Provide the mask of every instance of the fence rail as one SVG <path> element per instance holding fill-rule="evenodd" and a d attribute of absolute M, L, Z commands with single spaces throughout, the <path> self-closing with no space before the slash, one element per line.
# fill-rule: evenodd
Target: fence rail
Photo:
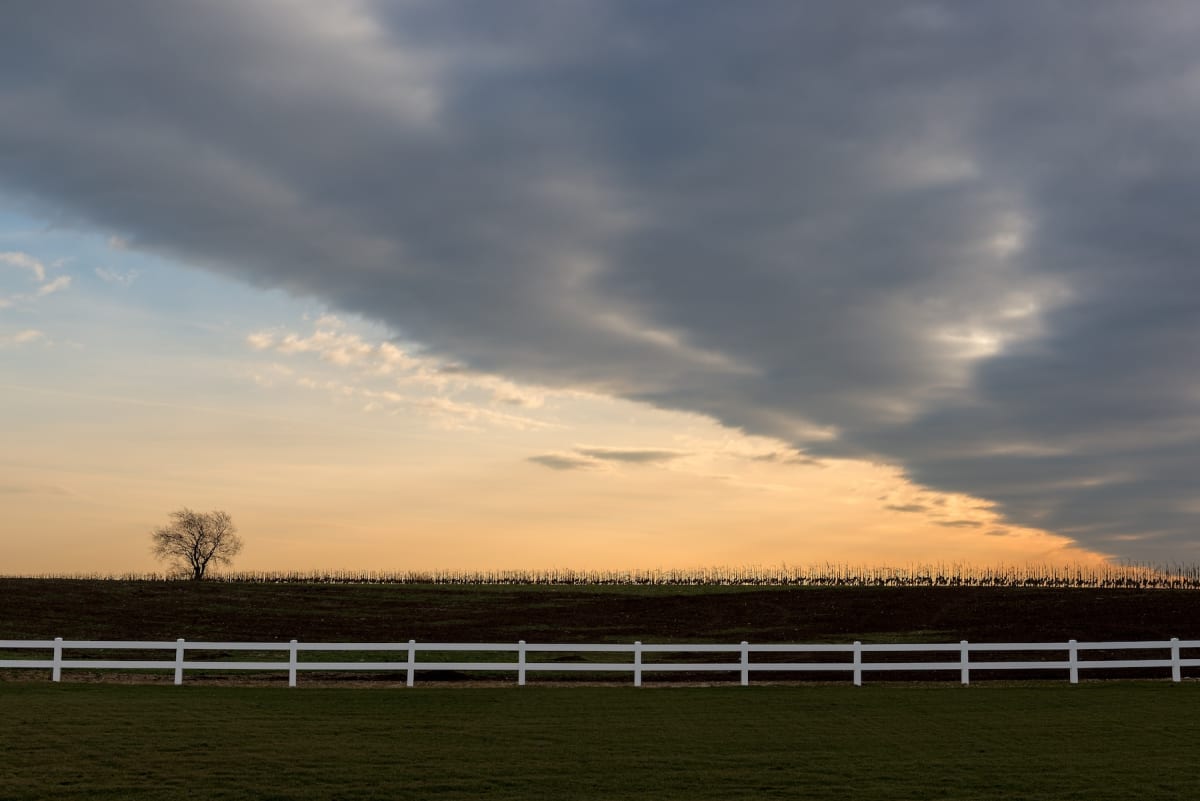
<path fill-rule="evenodd" d="M 720 672 L 737 674 L 743 686 L 750 684 L 750 673 L 849 673 L 855 686 L 863 683 L 864 673 L 909 672 L 958 672 L 961 684 L 969 684 L 972 671 L 1065 671 L 1070 684 L 1078 683 L 1081 670 L 1169 669 L 1172 681 L 1181 682 L 1184 668 L 1200 668 L 1200 657 L 1183 658 L 1186 649 L 1200 656 L 1200 640 L 1178 640 L 1095 642 L 983 643 L 870 644 L 857 641 L 847 644 L 708 644 L 643 643 L 621 644 L 512 643 L 347 643 L 164 641 L 86 641 L 57 639 L 51 640 L 0 640 L 0 669 L 50 669 L 52 681 L 60 682 L 63 670 L 171 670 L 176 686 L 183 683 L 185 671 L 287 671 L 289 687 L 295 687 L 300 672 L 335 671 L 345 672 L 376 671 L 405 672 L 407 686 L 413 686 L 419 671 L 515 673 L 518 685 L 525 685 L 530 672 L 622 672 L 631 674 L 634 686 L 641 686 L 644 673 Z M 105 652 L 123 650 L 172 651 L 172 659 L 115 659 L 104 653 L 94 658 L 67 658 L 66 652 Z M 403 660 L 302 661 L 303 653 L 339 653 L 351 656 L 383 652 L 404 655 Z M 282 658 L 271 660 L 187 659 L 188 652 L 279 652 Z M 785 656 L 843 654 L 840 661 L 751 661 L 754 654 Z M 517 661 L 470 661 L 436 658 L 461 652 L 475 654 L 515 654 Z M 728 660 L 714 662 L 656 661 L 659 655 L 728 654 Z M 572 654 L 583 661 L 530 661 L 530 654 Z M 628 654 L 629 661 L 612 662 L 586 661 L 586 654 Z M 997 659 L 996 654 L 1034 654 L 1043 652 L 1062 657 L 1042 659 Z M 8 658 L 13 652 L 50 651 L 50 658 Z M 887 656 L 911 654 L 927 657 L 925 661 L 891 661 Z M 1151 658 L 1131 658 L 1130 652 L 1160 652 Z M 1088 652 L 1103 652 L 1099 658 L 1084 659 Z"/>

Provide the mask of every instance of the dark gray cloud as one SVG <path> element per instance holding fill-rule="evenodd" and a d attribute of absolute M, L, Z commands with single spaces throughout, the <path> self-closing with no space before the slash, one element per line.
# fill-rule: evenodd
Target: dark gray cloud
<path fill-rule="evenodd" d="M 771 452 L 750 457 L 750 461 L 783 464 L 803 465 L 815 467 L 824 467 L 820 460 L 795 452 Z"/>
<path fill-rule="evenodd" d="M 928 510 L 927 506 L 920 504 L 911 503 L 909 504 L 887 504 L 884 508 L 889 510 L 910 513 L 920 513 Z"/>
<path fill-rule="evenodd" d="M 604 461 L 612 461 L 637 464 L 656 464 L 671 461 L 686 454 L 677 451 L 650 449 L 610 448 L 577 448 L 577 453 L 589 458 Z"/>
<path fill-rule="evenodd" d="M 528 461 L 536 463 L 548 468 L 562 471 L 586 469 L 591 469 L 597 466 L 594 460 L 579 457 L 567 454 L 543 454 L 529 457 Z"/>
<path fill-rule="evenodd" d="M 779 437 L 812 456 L 856 456 L 895 462 L 926 485 L 987 497 L 1012 522 L 1058 530 L 1087 546 L 1138 559 L 1196 559 L 1200 462 L 1200 226 L 1199 8 L 1190 3 L 755 2 L 505 2 L 441 0 L 395 4 L 151 3 L 95 4 L 21 0 L 6 5 L 0 50 L 0 190 L 61 223 L 101 227 L 141 247 L 370 316 L 464 366 L 705 413 L 753 433 Z"/>
<path fill-rule="evenodd" d="M 686 455 L 682 452 L 658 449 L 581 447 L 571 453 L 554 453 L 531 456 L 528 460 L 555 470 L 568 470 L 591 469 L 598 467 L 604 462 L 614 462 L 639 465 L 648 465 L 661 464 Z"/>

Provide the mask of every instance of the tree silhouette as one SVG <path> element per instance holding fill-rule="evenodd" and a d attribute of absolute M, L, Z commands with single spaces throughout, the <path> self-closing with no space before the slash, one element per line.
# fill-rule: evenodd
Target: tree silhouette
<path fill-rule="evenodd" d="M 157 558 L 167 560 L 179 570 L 190 573 L 193 580 L 203 579 L 210 564 L 229 565 L 242 548 L 243 544 L 229 514 L 219 510 L 206 513 L 195 512 L 185 507 L 170 514 L 171 523 L 152 532 L 153 552 Z"/>

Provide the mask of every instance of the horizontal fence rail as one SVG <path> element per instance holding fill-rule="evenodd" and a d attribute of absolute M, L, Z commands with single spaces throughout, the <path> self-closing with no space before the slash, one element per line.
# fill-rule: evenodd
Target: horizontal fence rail
<path fill-rule="evenodd" d="M 405 673 L 407 686 L 414 686 L 418 671 L 515 673 L 518 685 L 525 686 L 528 673 L 631 673 L 634 686 L 640 686 L 645 673 L 735 673 L 743 686 L 749 685 L 751 673 L 789 673 L 850 674 L 854 685 L 862 685 L 865 673 L 958 673 L 962 685 L 970 684 L 971 671 L 1063 671 L 1072 685 L 1079 682 L 1080 671 L 1122 669 L 1169 669 L 1172 681 L 1181 682 L 1183 669 L 1200 667 L 1200 640 L 1178 640 L 1095 642 L 985 643 L 870 644 L 858 641 L 848 644 L 708 644 L 645 643 L 619 644 L 509 643 L 417 643 L 345 643 L 165 641 L 86 641 L 57 639 L 51 640 L 0 640 L 0 669 L 50 669 L 52 681 L 60 682 L 63 670 L 102 670 L 173 671 L 175 685 L 182 685 L 185 671 L 287 671 L 289 687 L 296 687 L 299 672 L 337 671 L 341 672 L 384 671 Z M 112 658 L 110 651 L 171 652 L 169 659 Z M 254 659 L 187 658 L 188 652 L 216 654 L 250 651 Z M 449 656 L 457 653 L 514 655 L 503 661 L 476 661 Z M 725 654 L 719 662 L 665 661 L 664 656 L 677 660 L 688 654 Z M 304 653 L 349 655 L 349 660 L 300 659 Z M 587 654 L 626 655 L 627 661 L 587 661 Z M 31 651 L 49 651 L 48 658 L 10 656 Z M 67 652 L 100 652 L 93 658 L 67 658 Z M 546 661 L 553 654 L 568 654 L 578 661 Z M 822 661 L 794 661 L 804 655 L 817 655 Z M 1132 658 L 1129 653 L 1158 652 L 1150 657 Z M 373 653 L 404 658 L 365 658 Z M 278 659 L 263 659 L 258 656 L 278 653 Z M 1045 652 L 1047 659 L 1028 658 Z M 1184 659 L 1184 650 L 1198 655 Z"/>

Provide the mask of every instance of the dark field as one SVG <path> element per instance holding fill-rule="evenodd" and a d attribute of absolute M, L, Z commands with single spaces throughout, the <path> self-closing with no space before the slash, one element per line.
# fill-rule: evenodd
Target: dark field
<path fill-rule="evenodd" d="M 648 799 L 1022 799 L 1028 801 L 1200 798 L 1200 763 L 1194 756 L 1200 732 L 1200 684 L 1118 682 L 1078 686 L 961 687 L 876 686 L 872 687 L 628 688 L 418 689 L 386 691 L 0 683 L 0 799 L 277 799 Z"/>
<path fill-rule="evenodd" d="M 750 642 L 945 641 L 1035 641 L 1200 638 L 1200 591 L 1123 589 L 774 587 L 572 586 L 361 584 L 339 585 L 0 579 L 0 639 L 41 638 L 260 641 L 440 641 L 621 642 L 642 641 Z"/>

